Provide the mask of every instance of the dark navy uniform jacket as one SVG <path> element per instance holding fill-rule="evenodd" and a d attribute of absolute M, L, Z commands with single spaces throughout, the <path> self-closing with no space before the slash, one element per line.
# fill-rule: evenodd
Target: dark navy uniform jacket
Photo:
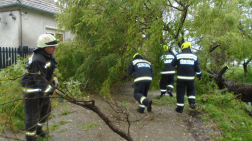
<path fill-rule="evenodd" d="M 130 75 L 134 75 L 134 78 L 135 76 L 134 82 L 145 81 L 152 81 L 153 73 L 154 75 L 153 70 L 151 64 L 151 63 L 143 59 L 140 55 L 136 55 L 136 56 L 133 60 L 128 68 L 127 73 Z"/>
<path fill-rule="evenodd" d="M 54 73 L 56 66 L 57 63 L 54 55 L 50 55 L 45 52 L 44 49 L 37 49 L 32 52 L 34 52 L 27 62 L 25 67 L 28 72 L 31 73 L 37 73 L 42 75 L 31 75 L 33 74 L 24 75 L 21 80 L 22 88 L 23 92 L 27 93 L 44 92 L 46 93 L 51 92 L 54 90 L 53 87 L 42 78 L 40 77 L 43 76 L 47 81 L 51 82 L 53 81 Z"/>
<path fill-rule="evenodd" d="M 161 56 L 161 60 L 163 60 L 165 65 L 163 71 L 162 70 L 161 74 L 175 74 L 175 67 L 171 65 L 171 63 L 174 59 L 175 58 L 172 54 L 167 51 L 166 50 L 166 54 Z"/>
<path fill-rule="evenodd" d="M 190 49 L 191 48 L 187 48 L 183 50 L 182 53 L 177 54 L 175 58 L 172 62 L 171 65 L 175 67 L 177 64 L 177 79 L 190 80 L 194 80 L 195 72 L 197 75 L 201 74 L 200 64 L 198 58 L 198 56 L 192 53 Z"/>

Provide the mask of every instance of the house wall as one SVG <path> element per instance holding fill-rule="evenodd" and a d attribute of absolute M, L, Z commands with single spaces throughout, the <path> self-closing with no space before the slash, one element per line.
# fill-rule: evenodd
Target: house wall
<path fill-rule="evenodd" d="M 0 47 L 18 47 L 21 40 L 19 32 L 20 31 L 20 27 L 18 19 L 20 19 L 20 16 L 18 11 L 12 11 L 12 14 L 16 16 L 16 17 L 15 21 L 10 15 L 9 17 L 10 12 L 0 12 L 0 16 L 1 20 L 0 25 Z"/>
<path fill-rule="evenodd" d="M 53 14 L 32 10 L 34 9 L 27 9 L 23 8 L 20 10 L 15 10 L 10 12 L 16 17 L 15 21 L 10 15 L 9 17 L 10 11 L 6 12 L 0 12 L 0 17 L 3 22 L 7 22 L 7 24 L 1 23 L 0 24 L 0 47 L 10 47 L 27 46 L 30 48 L 36 48 L 37 46 L 37 40 L 40 35 L 46 33 L 51 33 L 55 34 L 56 32 L 62 34 L 63 36 L 63 40 L 68 39 L 73 39 L 74 37 L 73 35 L 67 32 L 66 34 L 64 31 L 57 31 L 57 23 L 54 18 Z"/>
<path fill-rule="evenodd" d="M 56 26 L 57 23 L 56 22 L 52 14 L 46 14 L 34 11 L 28 10 L 21 10 L 22 15 L 21 19 L 22 17 L 22 44 L 23 46 L 27 46 L 32 48 L 36 48 L 37 46 L 37 42 L 38 38 L 40 35 L 48 32 L 46 28 L 45 29 L 46 25 L 51 25 Z M 51 30 L 50 34 L 52 32 Z"/>

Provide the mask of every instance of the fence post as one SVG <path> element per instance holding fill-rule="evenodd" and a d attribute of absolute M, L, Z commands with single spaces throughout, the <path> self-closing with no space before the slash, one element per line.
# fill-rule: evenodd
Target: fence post
<path fill-rule="evenodd" d="M 5 48 L 3 46 L 3 68 L 5 68 Z"/>
<path fill-rule="evenodd" d="M 12 53 L 11 57 L 12 55 L 12 61 L 11 59 L 13 65 L 15 63 L 14 56 L 14 48 L 10 49 L 12 50 L 11 53 Z"/>
<path fill-rule="evenodd" d="M 2 67 L 2 48 L 0 46 L 0 70 Z"/>
<path fill-rule="evenodd" d="M 15 47 L 14 52 L 15 56 L 14 54 L 15 61 L 15 65 L 17 62 L 17 57 L 18 53 L 17 55 L 17 49 Z"/>
<path fill-rule="evenodd" d="M 9 60 L 8 58 L 9 65 L 7 66 L 11 66 L 12 65 L 11 60 L 11 48 L 9 46 Z"/>

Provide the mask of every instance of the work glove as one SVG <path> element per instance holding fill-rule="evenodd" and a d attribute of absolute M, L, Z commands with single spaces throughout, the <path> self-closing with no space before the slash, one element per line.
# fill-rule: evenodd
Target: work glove
<path fill-rule="evenodd" d="M 198 80 L 201 80 L 202 74 L 201 72 L 197 73 L 196 72 Z"/>
<path fill-rule="evenodd" d="M 59 81 L 58 83 L 57 77 L 54 77 L 53 79 L 53 83 L 55 87 L 58 87 L 59 85 Z"/>

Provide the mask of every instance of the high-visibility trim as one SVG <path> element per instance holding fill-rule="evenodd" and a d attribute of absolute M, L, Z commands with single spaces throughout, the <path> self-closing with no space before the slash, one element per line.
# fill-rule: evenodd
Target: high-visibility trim
<path fill-rule="evenodd" d="M 162 71 L 164 72 L 159 72 L 162 74 L 175 74 L 175 71 Z"/>
<path fill-rule="evenodd" d="M 51 66 L 51 62 L 49 61 L 45 64 L 44 68 L 45 66 L 45 70 L 46 69 Z"/>
<path fill-rule="evenodd" d="M 166 92 L 168 90 L 164 89 L 160 89 L 161 92 Z"/>
<path fill-rule="evenodd" d="M 172 85 L 168 85 L 168 87 L 173 88 L 175 87 Z"/>
<path fill-rule="evenodd" d="M 22 91 L 26 93 L 30 93 L 39 92 L 43 91 L 39 88 L 28 88 L 22 87 Z"/>
<path fill-rule="evenodd" d="M 196 72 L 197 75 L 201 74 L 201 72 Z"/>
<path fill-rule="evenodd" d="M 52 90 L 52 86 L 50 85 L 49 84 L 44 92 L 47 93 L 51 91 Z"/>
<path fill-rule="evenodd" d="M 32 54 L 32 55 L 29 59 L 28 64 L 30 65 L 32 63 L 32 59 L 34 54 Z"/>
<path fill-rule="evenodd" d="M 196 99 L 196 96 L 190 96 L 187 98 L 192 99 Z"/>
<path fill-rule="evenodd" d="M 166 59 L 174 59 L 174 56 L 172 55 L 165 55 Z"/>
<path fill-rule="evenodd" d="M 143 95 L 140 100 L 141 105 L 142 104 L 144 103 L 142 103 L 144 99 L 146 99 L 145 95 L 144 97 Z"/>
<path fill-rule="evenodd" d="M 36 134 L 36 130 L 34 131 L 26 131 L 26 136 L 35 136 Z"/>
<path fill-rule="evenodd" d="M 149 63 L 151 66 L 151 63 L 145 60 L 141 59 L 137 59 L 131 62 L 133 62 L 133 66 L 134 65 L 140 62 Z"/>
<path fill-rule="evenodd" d="M 183 106 L 185 105 L 181 103 L 177 103 L 177 106 Z"/>
<path fill-rule="evenodd" d="M 134 78 L 134 82 L 140 81 L 143 80 L 151 80 L 152 82 L 152 77 L 145 76 L 143 77 L 139 77 L 135 79 Z"/>
<path fill-rule="evenodd" d="M 174 56 L 172 55 L 162 55 L 160 58 L 161 60 L 174 59 Z"/>
<path fill-rule="evenodd" d="M 189 77 L 191 76 L 177 76 L 178 79 L 193 80 L 194 80 L 194 76 Z"/>
<path fill-rule="evenodd" d="M 177 59 L 195 59 L 193 60 L 197 61 L 197 56 L 193 54 L 178 54 L 177 57 Z"/>
<path fill-rule="evenodd" d="M 42 127 L 44 124 L 45 123 L 37 123 L 37 126 Z"/>
<path fill-rule="evenodd" d="M 143 107 L 144 108 L 146 106 L 141 104 L 140 103 L 139 107 Z"/>

